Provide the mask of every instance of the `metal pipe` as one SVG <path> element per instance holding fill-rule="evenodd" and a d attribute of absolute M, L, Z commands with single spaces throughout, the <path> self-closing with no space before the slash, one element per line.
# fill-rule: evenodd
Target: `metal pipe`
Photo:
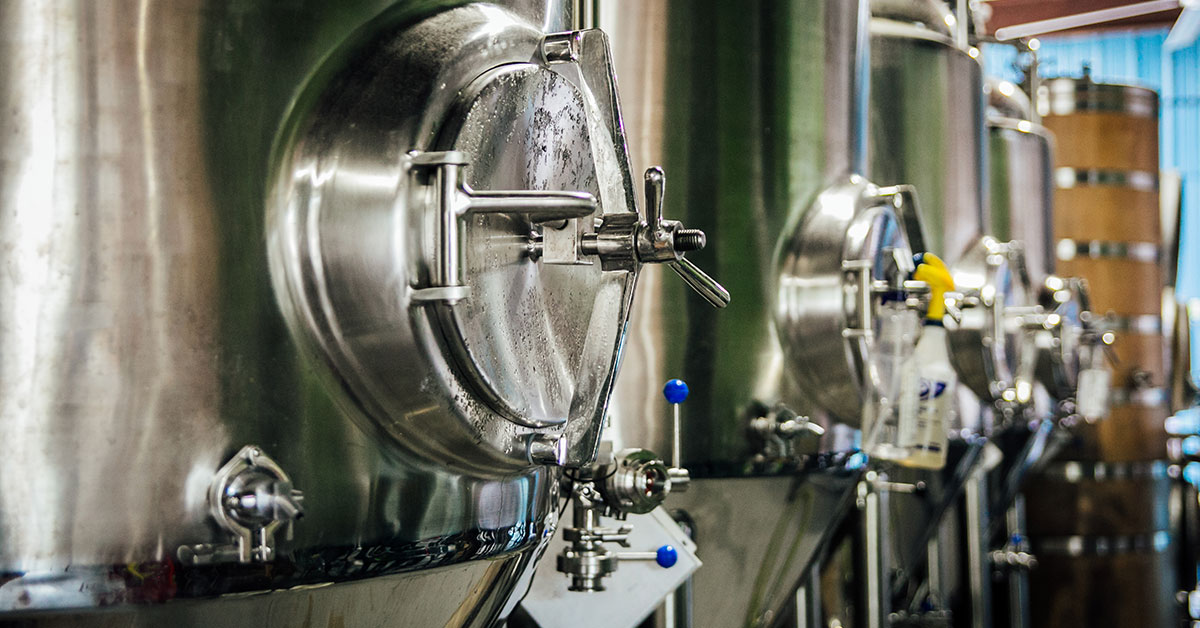
<path fill-rule="evenodd" d="M 1007 572 L 1009 608 L 1008 624 L 1010 628 L 1027 628 L 1031 621 L 1029 603 L 1029 582 L 1028 571 L 1023 569 L 1011 569 Z M 1006 520 L 1010 538 L 1024 537 L 1025 505 L 1023 496 L 1017 494 L 1006 514 Z"/>
<path fill-rule="evenodd" d="M 820 583 L 820 565 L 815 563 L 809 573 L 804 580 L 803 585 L 796 590 L 795 600 L 796 628 L 820 628 L 822 623 Z"/>
<path fill-rule="evenodd" d="M 672 444 L 672 468 L 678 469 L 682 467 L 682 450 L 681 427 L 681 404 L 675 402 L 672 406 L 673 421 Z"/>
<path fill-rule="evenodd" d="M 964 50 L 968 50 L 971 46 L 970 41 L 970 15 L 969 0 L 957 0 L 956 5 L 956 42 L 958 46 Z"/>
<path fill-rule="evenodd" d="M 438 263 L 437 268 L 440 275 L 435 285 L 447 287 L 462 286 L 460 250 L 459 215 L 451 200 L 458 196 L 458 166 L 454 164 L 446 164 L 437 170 L 436 185 L 443 200 L 439 220 L 439 225 L 442 233 L 438 243 Z"/>
<path fill-rule="evenodd" d="M 862 530 L 864 540 L 865 606 L 866 612 L 865 625 L 869 628 L 887 628 L 890 624 L 888 618 L 891 608 L 892 590 L 888 582 L 891 571 L 890 566 L 889 530 L 887 514 L 889 510 L 888 501 L 888 491 L 876 485 L 876 479 L 886 481 L 886 476 L 872 471 L 860 482 L 858 488 Z"/>
<path fill-rule="evenodd" d="M 966 483 L 965 494 L 967 560 L 971 607 L 971 625 L 975 628 L 990 628 L 992 624 L 991 599 L 990 558 L 987 546 L 990 538 L 988 531 L 987 469 L 981 466 L 974 471 Z"/>

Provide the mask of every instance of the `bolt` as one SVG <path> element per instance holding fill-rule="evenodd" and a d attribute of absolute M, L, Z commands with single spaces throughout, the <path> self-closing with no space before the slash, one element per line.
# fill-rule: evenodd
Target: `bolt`
<path fill-rule="evenodd" d="M 526 457 L 529 462 L 536 465 L 547 465 L 562 466 L 566 460 L 567 441 L 565 437 L 558 438 L 548 434 L 531 434 L 526 444 Z"/>
<path fill-rule="evenodd" d="M 706 237 L 703 231 L 698 229 L 678 229 L 674 234 L 674 247 L 677 252 L 685 252 L 703 249 L 706 245 Z"/>

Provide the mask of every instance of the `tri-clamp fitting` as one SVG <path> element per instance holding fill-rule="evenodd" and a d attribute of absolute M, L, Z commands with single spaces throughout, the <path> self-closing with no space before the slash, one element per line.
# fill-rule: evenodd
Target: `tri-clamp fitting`
<path fill-rule="evenodd" d="M 278 464 L 255 445 L 247 445 L 217 471 L 209 487 L 208 500 L 210 512 L 220 527 L 234 537 L 234 545 L 214 544 L 186 545 L 179 548 L 178 555 L 181 561 L 196 564 L 233 560 L 243 563 L 272 561 L 276 556 L 275 537 L 282 527 L 285 538 L 291 539 L 293 523 L 303 516 L 303 493 L 295 489 L 289 477 Z"/>
<path fill-rule="evenodd" d="M 303 516 L 303 493 L 294 488 L 289 478 L 279 465 L 255 445 L 245 447 L 219 471 L 210 490 L 210 509 L 220 524 L 236 536 L 240 562 L 265 562 L 275 558 L 274 537 L 278 528 L 283 527 L 287 538 L 291 537 L 292 523 Z"/>
<path fill-rule="evenodd" d="M 816 442 L 824 435 L 825 429 L 817 423 L 811 421 L 809 417 L 798 414 L 786 407 L 780 406 L 750 419 L 748 429 L 754 440 L 760 443 L 757 459 L 761 461 L 797 458 L 799 452 L 797 445 L 805 439 Z"/>
<path fill-rule="evenodd" d="M 599 523 L 600 510 L 605 505 L 596 485 L 591 482 L 577 482 L 572 487 L 572 526 L 563 530 L 564 539 L 570 544 L 557 558 L 557 571 L 568 574 L 572 580 L 569 591 L 604 591 L 603 579 L 613 573 L 617 567 L 618 558 L 616 553 L 606 547 L 604 543 L 616 543 L 624 547 L 629 547 L 628 535 L 633 528 L 624 525 L 617 528 L 604 528 Z"/>

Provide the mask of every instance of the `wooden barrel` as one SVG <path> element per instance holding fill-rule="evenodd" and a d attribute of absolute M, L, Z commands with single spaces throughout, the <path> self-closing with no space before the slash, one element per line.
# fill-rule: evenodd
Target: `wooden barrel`
<path fill-rule="evenodd" d="M 1175 546 L 1169 515 L 1172 485 L 1164 461 L 1120 463 L 1071 461 L 1052 464 L 1037 476 L 1036 491 L 1027 491 L 1026 504 L 1030 545 L 1039 563 L 1029 576 L 1032 625 L 1039 627 L 1085 626 L 1123 627 L 1128 626 L 1167 627 L 1177 625 Z"/>
<path fill-rule="evenodd" d="M 1116 337 L 1113 348 L 1120 361 L 1114 369 L 1111 415 L 1097 423 L 1079 426 L 1054 463 L 1028 479 L 1025 488 L 1030 543 L 1040 563 L 1030 576 L 1033 626 L 1169 627 L 1177 624 L 1177 576 L 1169 514 L 1172 479 L 1167 476 L 1167 436 L 1163 425 L 1170 411 L 1161 313 L 1164 278 L 1157 184 L 1158 163 L 1157 94 L 1137 87 L 1097 84 L 1086 78 L 1047 80 L 1038 99 L 1044 123 L 1056 136 L 1054 234 L 1057 274 L 1086 278 L 1091 289 L 1092 310 L 1108 316 Z"/>
<path fill-rule="evenodd" d="M 1152 461 L 1164 459 L 1167 455 L 1167 437 L 1164 424 L 1170 413 L 1165 389 L 1145 389 L 1132 393 L 1119 391 L 1115 394 L 1110 415 L 1107 419 L 1091 424 L 1078 426 L 1073 431 L 1071 442 L 1058 456 L 1058 460 L 1123 462 Z M 1134 397 L 1135 401 L 1128 401 L 1129 396 Z"/>
<path fill-rule="evenodd" d="M 1131 434 L 1142 428 L 1152 430 L 1155 440 L 1162 434 L 1157 418 L 1146 423 L 1135 418 L 1148 411 L 1145 406 L 1121 411 L 1121 397 L 1146 388 L 1160 389 L 1168 384 L 1161 314 L 1164 279 L 1158 191 L 1158 98 L 1154 91 L 1136 87 L 1095 83 L 1085 75 L 1083 79 L 1064 78 L 1045 81 L 1037 102 L 1045 126 L 1056 135 L 1054 233 L 1058 274 L 1087 279 L 1094 312 L 1109 314 L 1116 337 L 1113 348 L 1118 358 L 1112 381 L 1115 388 L 1113 424 L 1134 421 L 1131 425 L 1096 427 Z M 1163 458 L 1166 450 L 1152 457 Z"/>
<path fill-rule="evenodd" d="M 1038 99 L 1044 125 L 1056 134 L 1054 231 L 1058 274 L 1088 279 L 1093 309 L 1099 313 L 1111 312 L 1116 321 L 1138 321 L 1138 325 L 1117 325 L 1115 349 L 1120 360 L 1113 381 L 1117 387 L 1148 386 L 1159 387 L 1167 385 L 1161 322 L 1162 294 L 1164 279 L 1158 191 L 1158 99 L 1154 91 L 1136 87 L 1094 83 L 1086 76 L 1082 79 L 1054 79 L 1046 82 Z M 1148 373 L 1136 382 L 1130 381 L 1134 373 Z M 1158 325 L 1145 322 L 1150 317 L 1158 317 Z"/>

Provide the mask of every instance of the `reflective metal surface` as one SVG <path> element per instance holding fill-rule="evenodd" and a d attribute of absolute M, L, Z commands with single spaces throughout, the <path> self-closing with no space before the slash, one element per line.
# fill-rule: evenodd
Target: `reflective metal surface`
<path fill-rule="evenodd" d="M 985 175 L 985 105 L 981 67 L 976 49 L 959 47 L 946 28 L 956 20 L 943 2 L 901 2 L 873 0 L 871 27 L 871 91 L 869 155 L 866 176 L 878 185 L 911 184 L 916 188 L 925 224 L 928 249 L 942 256 L 951 267 L 987 231 Z M 926 5 L 916 14 L 900 5 Z"/>
<path fill-rule="evenodd" d="M 693 575 L 696 628 L 723 628 L 731 626 L 771 626 L 794 601 L 793 595 L 815 555 L 826 547 L 835 532 L 835 526 L 854 505 L 853 491 L 859 477 L 858 473 L 828 472 L 791 477 L 706 479 L 694 480 L 688 493 L 672 495 L 666 507 L 683 510 L 693 522 L 699 557 L 705 565 Z"/>
<path fill-rule="evenodd" d="M 221 3 L 217 2 L 22 3 L 0 6 L 0 45 L 9 61 L 0 83 L 5 110 L 0 231 L 10 269 L 0 280 L 0 485 L 0 612 L 107 606 L 312 585 L 448 566 L 391 581 L 378 612 L 417 625 L 486 625 L 495 618 L 534 549 L 555 523 L 555 486 L 545 468 L 529 465 L 529 443 L 504 439 L 490 449 L 463 433 L 513 434 L 525 429 L 505 420 L 471 425 L 481 404 L 446 384 L 445 346 L 434 344 L 427 317 L 401 307 L 405 284 L 391 266 L 372 266 L 384 239 L 403 249 L 410 224 L 384 219 L 401 184 L 397 166 L 406 150 L 440 140 L 481 154 L 484 135 L 441 137 L 405 125 L 404 112 L 445 101 L 425 90 L 456 47 L 392 37 L 454 2 Z M 386 355 L 387 376 L 373 383 L 401 389 L 408 405 L 380 413 L 365 390 L 309 358 L 322 353 L 296 343 L 275 295 L 268 260 L 264 203 L 273 174 L 284 188 L 314 175 L 328 208 L 358 208 L 362 231 L 337 234 L 363 255 L 321 259 L 309 269 L 330 278 L 358 263 L 376 283 L 338 283 L 334 294 L 388 320 L 338 310 L 338 338 Z M 269 564 L 225 564 L 219 549 L 232 541 L 209 517 L 208 490 L 220 466 L 248 443 L 259 445 L 304 495 L 304 515 L 290 540 L 277 533 L 277 558 Z M 305 611 L 343 617 L 367 609 L 344 598 L 281 594 L 231 603 L 229 622 L 210 606 L 173 605 L 153 616 L 106 614 L 100 622 L 236 625 L 297 624 Z M 458 10 L 459 28 L 483 38 L 495 17 L 530 38 L 571 27 L 567 3 L 518 1 L 509 15 L 494 7 Z M 491 170 L 489 184 L 610 192 L 534 161 Z M 345 112 L 359 127 L 304 126 L 299 113 L 335 114 L 340 100 L 319 98 L 322 85 L 369 87 L 383 76 L 376 92 L 341 90 L 362 107 Z M 603 414 L 606 372 L 598 368 L 581 384 L 579 416 Z M 620 297 L 605 301 L 597 316 L 613 315 L 596 336 L 611 363 L 621 324 Z M 539 357 L 589 355 L 573 329 L 539 345 Z M 534 76 L 539 113 L 574 98 L 566 88 Z M 384 41 L 392 52 L 417 49 L 406 76 L 367 52 Z M 308 142 L 296 152 L 330 157 L 279 169 L 296 137 Z M 560 415 L 566 393 L 545 384 L 547 415 Z M 462 70 L 505 50 L 499 44 L 458 59 Z M 432 424 L 445 428 L 415 446 L 412 429 Z M 215 547 L 212 565 L 176 548 Z M 582 124 L 559 125 L 563 142 L 581 137 Z M 478 257 L 498 250 L 473 248 L 465 256 L 468 272 Z M 319 152 L 323 141 L 347 140 L 336 154 Z M 553 141 L 535 123 L 523 139 Z M 479 73 L 443 74 L 466 82 Z M 588 318 L 564 323 L 594 329 Z M 422 342 L 394 343 L 417 333 Z M 556 353 L 554 340 L 573 346 Z M 481 177 L 488 160 L 469 173 Z"/>
<path fill-rule="evenodd" d="M 788 366 L 806 396 L 842 423 L 861 426 L 863 378 L 879 378 L 878 353 L 874 345 L 879 333 L 878 304 L 881 290 L 903 295 L 903 283 L 913 269 L 913 253 L 898 214 L 902 196 L 882 191 L 856 177 L 823 191 L 807 212 L 804 219 L 782 248 L 777 313 L 779 330 Z M 884 388 L 886 383 L 876 381 L 875 388 Z"/>
<path fill-rule="evenodd" d="M 692 393 L 680 409 L 682 463 L 694 474 L 689 492 L 671 495 L 664 506 L 685 511 L 693 521 L 703 567 L 693 576 L 696 626 L 771 625 L 790 604 L 804 572 L 850 504 L 857 473 L 841 471 L 845 456 L 816 456 L 801 464 L 802 454 L 851 448 L 852 430 L 835 425 L 819 440 L 811 428 L 792 439 L 786 464 L 773 457 L 754 459 L 762 443 L 750 429 L 753 419 L 765 418 L 773 435 L 784 426 L 813 426 L 795 416 L 807 414 L 828 427 L 828 420 L 813 411 L 818 404 L 799 390 L 793 366 L 785 359 L 777 330 L 779 273 L 785 246 L 820 193 L 862 171 L 865 152 L 866 2 L 839 0 L 797 0 L 733 3 L 716 0 L 600 0 L 598 25 L 611 35 L 633 167 L 662 163 L 672 179 L 666 212 L 705 230 L 713 243 L 694 258 L 723 281 L 734 298 L 728 308 L 716 312 L 653 269 L 643 271 L 610 414 L 617 447 L 638 446 L 661 452 L 671 450 L 671 412 L 660 391 L 664 381 L 677 377 L 687 381 Z M 798 464 L 815 468 L 797 477 L 761 477 L 795 469 Z"/>
<path fill-rule="evenodd" d="M 705 230 L 713 243 L 694 258 L 724 281 L 735 299 L 728 308 L 717 312 L 653 271 L 643 273 L 612 407 L 618 446 L 643 446 L 659 452 L 670 450 L 668 410 L 659 393 L 662 382 L 675 376 L 686 380 L 694 392 L 683 409 L 683 462 L 696 476 L 739 475 L 756 471 L 750 461 L 757 448 L 747 434 L 747 422 L 782 406 L 804 415 L 815 405 L 800 394 L 790 367 L 785 363 L 775 326 L 780 248 L 822 190 L 861 170 L 864 120 L 864 5 L 858 2 L 811 0 L 748 3 L 620 0 L 600 3 L 599 26 L 611 35 L 633 166 L 661 163 L 672 178 L 666 212 Z"/>
<path fill-rule="evenodd" d="M 984 237 L 953 267 L 956 289 L 978 298 L 978 305 L 964 310 L 961 322 L 947 321 L 952 361 L 964 384 L 982 400 L 1025 403 L 1031 400 L 1034 370 L 1037 356 L 1032 334 L 1028 331 L 1025 318 L 1040 314 L 1036 302 L 1024 264 L 1020 246 L 1012 243 L 1002 243 L 991 237 Z"/>
<path fill-rule="evenodd" d="M 529 594 L 522 598 L 520 608 L 542 627 L 570 626 L 577 628 L 630 628 L 641 625 L 643 620 L 698 569 L 704 568 L 696 556 L 697 546 L 663 508 L 658 508 L 644 514 L 632 514 L 622 523 L 628 523 L 627 548 L 616 553 L 620 567 L 605 580 L 603 589 L 582 593 L 570 588 L 573 578 L 556 571 L 556 558 L 568 544 L 560 535 L 555 537 L 540 561 Z M 658 559 L 660 548 L 671 547 L 673 564 L 659 564 Z M 568 506 L 563 519 L 574 518 L 573 506 Z"/>
<path fill-rule="evenodd" d="M 49 628 L 159 628 L 165 626 L 184 628 L 259 628 L 263 626 L 306 626 L 325 628 L 362 625 L 435 626 L 491 626 L 490 618 L 507 614 L 516 603 L 509 592 L 523 593 L 529 582 L 520 578 L 530 572 L 532 553 L 523 553 L 486 561 L 474 561 L 445 568 L 322 586 L 313 586 L 249 596 L 230 595 L 210 600 L 176 600 L 169 604 L 111 608 L 89 613 L 67 612 L 48 614 L 15 613 L 5 616 L 5 625 L 34 626 Z M 82 591 L 75 590 L 72 597 L 79 602 L 87 599 Z M 163 584 L 157 573 L 144 573 L 153 582 Z"/>
<path fill-rule="evenodd" d="M 1048 276 L 1038 288 L 1038 299 L 1044 311 L 1054 318 L 1046 321 L 1048 329 L 1037 330 L 1035 336 L 1038 352 L 1036 374 L 1038 380 L 1055 399 L 1073 398 L 1077 389 L 1080 370 L 1090 363 L 1092 351 L 1104 350 L 1093 337 L 1104 324 L 1095 320 L 1095 316 L 1090 310 L 1090 294 L 1085 281 L 1077 278 L 1062 279 L 1055 276 Z"/>
<path fill-rule="evenodd" d="M 1054 271 L 1052 151 L 1053 139 L 1049 131 L 1030 120 L 1028 97 L 1014 85 L 1005 81 L 988 80 L 989 110 L 987 121 L 989 159 L 990 234 L 1001 240 L 1015 240 L 1023 242 L 1027 267 L 1034 282 L 1039 282 Z"/>
<path fill-rule="evenodd" d="M 268 224 L 273 274 L 290 324 L 367 415 L 367 427 L 422 455 L 472 466 L 524 467 L 529 461 L 531 439 L 565 440 L 569 465 L 588 463 L 596 448 L 595 435 L 611 385 L 635 274 L 629 270 L 610 271 L 585 259 L 560 260 L 552 247 L 556 229 L 581 233 L 594 229 L 585 198 L 597 200 L 596 219 L 612 214 L 633 215 L 632 190 L 623 148 L 593 103 L 607 96 L 606 86 L 568 77 L 550 65 L 527 62 L 541 54 L 541 34 L 513 15 L 494 7 L 475 6 L 446 12 L 372 44 L 352 65 L 306 90 L 321 94 L 293 114 L 296 135 L 285 139 Z M 427 188 L 412 167 L 433 159 L 465 171 L 469 214 L 444 217 L 450 225 L 429 230 L 432 211 L 420 202 L 450 174 L 431 175 Z M 429 152 L 400 159 L 407 151 L 456 151 L 440 158 Z M 540 237 L 542 256 L 534 260 L 528 250 Z M 543 196 L 493 190 L 537 190 Z M 379 143 L 381 126 L 391 141 Z"/>

